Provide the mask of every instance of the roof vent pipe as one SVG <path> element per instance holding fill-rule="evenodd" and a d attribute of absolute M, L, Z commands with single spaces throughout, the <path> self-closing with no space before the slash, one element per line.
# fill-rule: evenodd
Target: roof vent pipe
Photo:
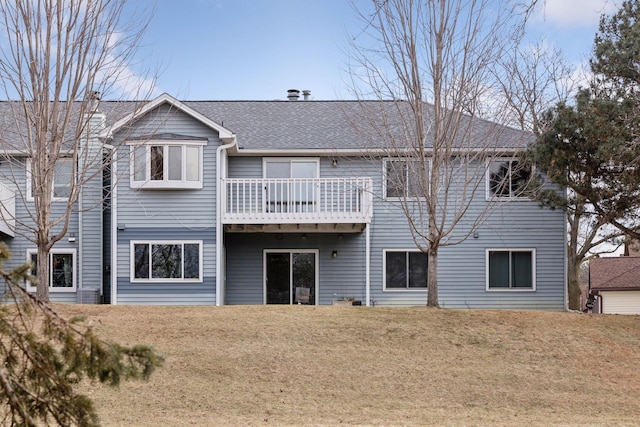
<path fill-rule="evenodd" d="M 288 93 L 287 97 L 289 101 L 297 101 L 299 97 L 300 93 L 300 91 L 296 89 L 290 89 L 286 92 Z"/>
<path fill-rule="evenodd" d="M 309 90 L 304 90 L 302 91 L 303 95 L 303 99 L 306 101 L 310 99 L 311 91 Z"/>

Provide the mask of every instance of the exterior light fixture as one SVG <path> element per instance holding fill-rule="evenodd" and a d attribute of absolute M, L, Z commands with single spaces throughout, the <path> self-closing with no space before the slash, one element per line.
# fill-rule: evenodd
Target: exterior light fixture
<path fill-rule="evenodd" d="M 335 250 L 333 251 L 332 252 L 331 257 L 333 258 L 337 258 L 338 253 L 339 252 Z"/>

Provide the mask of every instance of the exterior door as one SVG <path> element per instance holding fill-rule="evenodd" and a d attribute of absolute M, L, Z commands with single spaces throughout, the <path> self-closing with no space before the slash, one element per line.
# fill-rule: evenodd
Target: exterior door
<path fill-rule="evenodd" d="M 264 261 L 265 281 L 265 304 L 306 304 L 315 305 L 317 294 L 317 264 L 318 250 L 291 250 L 289 251 L 265 251 Z"/>
<path fill-rule="evenodd" d="M 319 162 L 315 159 L 276 159 L 264 160 L 264 177 L 273 180 L 265 187 L 266 195 L 265 199 L 266 204 L 265 211 L 275 213 L 302 213 L 314 212 L 318 192 L 313 180 L 318 177 L 319 169 Z"/>

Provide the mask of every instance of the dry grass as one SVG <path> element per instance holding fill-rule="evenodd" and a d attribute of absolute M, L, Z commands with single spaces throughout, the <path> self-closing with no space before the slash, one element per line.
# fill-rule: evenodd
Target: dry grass
<path fill-rule="evenodd" d="M 55 308 L 66 316 L 84 312 L 104 338 L 126 344 L 149 343 L 166 357 L 165 366 L 155 373 L 149 382 L 126 382 L 118 390 L 94 384 L 87 387 L 87 392 L 96 402 L 104 426 L 318 425 L 638 425 L 640 407 L 640 317 L 534 312 L 431 310 L 426 308 L 306 307 L 302 306 L 164 307 L 93 306 L 60 305 Z"/>

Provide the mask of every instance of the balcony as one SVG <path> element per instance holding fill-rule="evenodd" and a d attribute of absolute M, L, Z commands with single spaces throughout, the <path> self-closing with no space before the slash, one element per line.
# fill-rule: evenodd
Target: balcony
<path fill-rule="evenodd" d="M 328 178 L 264 179 L 223 179 L 222 220 L 226 231 L 252 231 L 275 232 L 314 231 L 357 232 L 362 231 L 367 223 L 371 220 L 372 211 L 371 178 Z"/>
<path fill-rule="evenodd" d="M 15 192 L 5 185 L 0 182 L 0 233 L 10 237 L 15 237 Z"/>

